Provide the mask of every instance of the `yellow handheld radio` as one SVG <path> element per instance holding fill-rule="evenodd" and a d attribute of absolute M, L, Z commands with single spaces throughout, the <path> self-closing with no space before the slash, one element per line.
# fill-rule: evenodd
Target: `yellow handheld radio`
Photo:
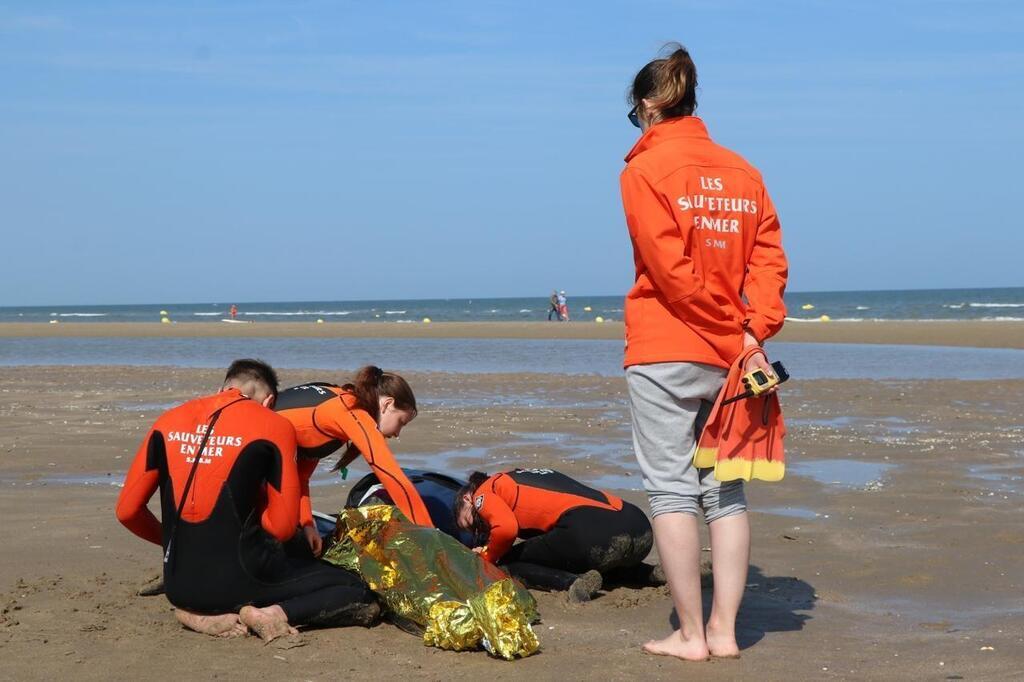
<path fill-rule="evenodd" d="M 757 396 L 779 384 L 779 380 L 777 376 L 771 376 L 761 369 L 755 369 L 747 374 L 742 378 L 742 382 L 745 388 L 752 396 Z"/>
<path fill-rule="evenodd" d="M 721 404 L 725 405 L 739 400 L 758 396 L 789 379 L 789 375 L 782 362 L 776 361 L 771 364 L 774 371 L 774 376 L 769 376 L 763 369 L 756 369 L 743 376 L 742 382 L 746 390 L 742 393 L 726 400 Z"/>

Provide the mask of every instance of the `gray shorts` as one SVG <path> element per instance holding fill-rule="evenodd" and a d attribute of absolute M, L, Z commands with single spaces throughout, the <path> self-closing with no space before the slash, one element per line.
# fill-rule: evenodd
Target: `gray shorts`
<path fill-rule="evenodd" d="M 692 464 L 696 447 L 695 424 L 702 401 L 714 402 L 724 383 L 728 371 L 707 364 L 678 362 L 635 365 L 627 368 L 626 375 L 629 392 L 635 452 L 649 499 L 652 515 L 680 512 L 696 515 L 702 511 L 707 522 L 746 511 L 746 501 L 742 481 L 719 482 L 713 475 L 713 469 L 698 469 Z"/>

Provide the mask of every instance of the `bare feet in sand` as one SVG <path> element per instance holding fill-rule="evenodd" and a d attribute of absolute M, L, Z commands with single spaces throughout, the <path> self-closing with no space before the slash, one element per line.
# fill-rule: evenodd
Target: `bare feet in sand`
<path fill-rule="evenodd" d="M 204 615 L 178 608 L 175 612 L 177 620 L 185 627 L 194 631 L 216 637 L 229 638 L 244 636 L 248 634 L 247 628 L 240 620 L 238 615 L 233 613 L 218 615 Z"/>
<path fill-rule="evenodd" d="M 647 642 L 642 648 L 648 654 L 671 656 L 690 661 L 706 661 L 709 657 L 709 648 L 702 640 L 692 639 L 687 640 L 683 638 L 680 630 L 676 630 L 669 636 L 661 640 L 654 640 Z"/>
<path fill-rule="evenodd" d="M 733 632 L 718 632 L 709 625 L 706 629 L 706 638 L 707 646 L 711 656 L 719 658 L 740 658 L 740 651 Z"/>
<path fill-rule="evenodd" d="M 237 615 L 241 622 L 266 642 L 270 642 L 279 637 L 299 634 L 297 630 L 289 625 L 282 609 L 277 605 L 261 608 L 245 605 Z"/>

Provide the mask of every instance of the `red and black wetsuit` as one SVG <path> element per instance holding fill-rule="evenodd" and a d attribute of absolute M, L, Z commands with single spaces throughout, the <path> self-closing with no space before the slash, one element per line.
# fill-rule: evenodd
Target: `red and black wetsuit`
<path fill-rule="evenodd" d="M 133 461 L 117 504 L 117 519 L 140 538 L 165 546 L 196 455 L 201 458 L 175 533 L 169 561 L 163 563 L 166 595 L 173 605 L 202 613 L 236 612 L 244 605 L 266 606 L 279 603 L 292 624 L 345 624 L 346 613 L 374 600 L 364 583 L 354 574 L 324 562 L 286 557 L 280 545 L 297 531 L 300 489 L 295 460 L 295 437 L 290 422 L 233 389 L 193 400 L 162 414 L 148 433 Z M 159 486 L 162 523 L 145 506 Z M 197 453 L 212 417 L 220 409 L 220 415 L 201 452 Z"/>
<path fill-rule="evenodd" d="M 639 508 L 611 494 L 591 488 L 559 472 L 544 468 L 534 469 L 517 469 L 490 477 L 473 492 L 473 507 L 490 528 L 484 559 L 508 566 L 518 578 L 522 573 L 515 564 L 534 564 L 576 574 L 595 569 L 603 573 L 640 564 L 651 548 L 653 539 L 651 526 L 646 516 Z M 517 538 L 524 538 L 523 542 L 513 545 Z"/>
<path fill-rule="evenodd" d="M 303 526 L 313 525 L 312 509 L 310 500 L 309 481 L 316 468 L 318 461 L 334 452 L 347 442 L 353 442 L 396 504 L 409 520 L 419 525 L 433 527 L 428 511 L 416 489 L 397 463 L 375 421 L 365 410 L 356 407 L 355 396 L 336 385 L 321 383 L 307 383 L 279 392 L 274 409 L 294 425 L 298 450 L 298 470 L 301 489 L 300 522 Z"/>

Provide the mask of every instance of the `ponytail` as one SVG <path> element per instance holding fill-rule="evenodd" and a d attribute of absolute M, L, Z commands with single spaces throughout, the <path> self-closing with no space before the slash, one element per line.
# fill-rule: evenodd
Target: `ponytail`
<path fill-rule="evenodd" d="M 394 408 L 417 413 L 416 400 L 410 386 L 400 375 L 386 372 L 374 365 L 367 365 L 358 370 L 352 382 L 344 384 L 341 388 L 355 397 L 355 407 L 368 413 L 376 423 L 380 421 L 380 397 L 391 397 L 394 401 Z M 359 450 L 351 443 L 339 461 L 332 470 L 338 471 L 342 460 L 352 460 Z"/>
<path fill-rule="evenodd" d="M 651 110 L 648 114 L 654 116 L 658 120 L 692 115 L 697 107 L 696 93 L 697 83 L 696 67 L 688 51 L 678 43 L 669 43 L 663 49 L 668 55 L 649 62 L 636 74 L 629 95 L 630 104 L 643 108 L 643 100 L 647 100 Z"/>
<path fill-rule="evenodd" d="M 356 399 L 356 407 L 367 412 L 375 421 L 379 420 L 379 401 L 381 380 L 385 373 L 378 366 L 368 365 L 359 369 L 353 381 L 342 386 L 342 388 L 352 394 Z"/>

